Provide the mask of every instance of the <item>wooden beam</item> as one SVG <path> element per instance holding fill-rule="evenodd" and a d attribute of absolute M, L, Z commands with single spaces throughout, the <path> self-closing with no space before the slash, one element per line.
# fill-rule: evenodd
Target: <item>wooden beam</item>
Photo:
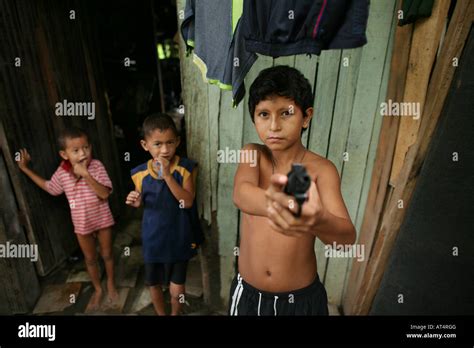
<path fill-rule="evenodd" d="M 197 205 L 200 216 L 210 224 L 212 219 L 211 214 L 211 174 L 209 138 L 209 122 L 212 121 L 214 125 L 216 120 L 209 120 L 209 106 L 208 102 L 209 94 L 208 83 L 204 81 L 202 72 L 193 61 L 193 55 L 187 56 L 185 44 L 180 34 L 179 39 L 180 64 L 182 93 L 182 97 L 185 108 L 185 118 L 187 154 L 189 158 L 198 162 L 198 172 L 196 188 Z M 180 15 L 180 11 L 184 11 L 185 5 L 184 0 L 177 1 L 178 28 L 180 28 L 183 19 Z"/>
<path fill-rule="evenodd" d="M 425 157 L 440 115 L 454 75 L 455 69 L 453 65 L 453 59 L 460 56 L 474 19 L 474 2 L 467 0 L 459 0 L 457 4 L 450 22 L 444 43 L 434 69 L 427 93 L 426 103 L 422 117 L 419 136 L 413 146 L 409 148 L 406 158 L 401 170 L 394 190 L 386 209 L 373 251 L 362 280 L 362 285 L 357 293 L 354 314 L 365 315 L 369 313 L 373 300 L 378 289 L 393 245 L 411 199 L 420 169 Z M 399 210 L 398 205 L 399 200 L 403 200 L 404 208 Z"/>
<path fill-rule="evenodd" d="M 353 221 L 357 232 L 357 240 L 360 234 L 361 227 L 363 220 L 365 211 L 367 204 L 367 200 L 370 188 L 375 161 L 379 142 L 382 123 L 384 119 L 380 114 L 380 105 L 386 100 L 391 69 L 391 63 L 393 56 L 393 51 L 395 38 L 395 34 L 398 22 L 398 16 L 396 15 L 397 3 L 396 1 L 393 5 L 393 15 L 389 38 L 384 63 L 381 86 L 376 103 L 375 116 L 371 134 L 371 138 L 368 151 L 365 171 L 364 173 L 361 192 L 357 209 L 355 221 Z M 352 260 L 348 260 L 344 285 L 343 300 L 347 290 L 347 284 L 351 273 L 352 265 Z M 344 312 L 344 308 L 340 309 Z"/>
<path fill-rule="evenodd" d="M 450 5 L 450 1 L 442 0 L 437 0 L 434 4 L 432 14 L 429 18 L 415 22 L 412 41 L 403 102 L 414 103 L 418 103 L 420 115 L 421 116 L 425 101 L 428 84 L 433 64 L 438 48 Z M 415 142 L 419 129 L 421 121 L 413 115 L 410 117 L 405 116 L 400 118 L 400 125 L 390 180 L 392 186 L 400 171 L 409 147 Z"/>
<path fill-rule="evenodd" d="M 217 161 L 217 155 L 219 148 L 219 122 L 220 100 L 221 93 L 218 86 L 208 84 L 208 102 L 209 136 L 209 164 L 210 168 L 211 206 L 211 212 L 217 211 L 217 192 L 218 172 L 219 164 Z M 211 223 L 212 219 L 208 222 Z"/>
<path fill-rule="evenodd" d="M 183 19 L 182 14 L 185 8 L 185 0 L 176 0 L 177 10 L 178 32 L 175 37 L 179 45 L 182 97 L 185 109 L 186 144 L 188 157 L 198 162 L 197 192 L 196 194 L 199 213 L 202 218 L 201 225 L 206 237 L 206 243 L 201 246 L 200 259 L 202 273 L 203 295 L 206 303 L 216 305 L 212 301 L 220 295 L 214 284 L 219 281 L 219 257 L 216 255 L 219 241 L 216 229 L 216 214 L 212 212 L 218 209 L 218 190 L 217 186 L 219 170 L 216 155 L 219 145 L 219 121 L 220 91 L 216 86 L 212 86 L 203 81 L 202 73 L 194 63 L 192 55 L 186 56 L 186 46 L 179 32 Z M 216 103 L 209 103 L 210 99 Z"/>
<path fill-rule="evenodd" d="M 308 139 L 307 148 L 311 151 L 318 153 L 322 156 L 327 157 L 329 148 L 329 141 L 334 114 L 336 97 L 338 88 L 338 80 L 342 50 L 330 50 L 322 52 L 318 59 L 318 66 L 315 75 L 314 87 L 315 93 L 313 105 L 314 113 L 308 131 Z M 322 282 L 324 282 L 327 266 L 327 258 L 325 255 L 324 243 L 317 238 L 315 244 L 315 250 L 317 262 L 317 271 Z"/>
<path fill-rule="evenodd" d="M 373 163 L 368 163 L 369 152 L 372 132 L 380 117 L 379 99 L 387 53 L 392 33 L 392 26 L 395 14 L 395 0 L 373 3 L 367 26 L 368 36 L 368 44 L 359 50 L 360 54 L 360 60 L 358 64 L 356 54 L 352 54 L 351 63 L 357 65 L 354 90 L 347 89 L 343 80 L 352 81 L 349 77 L 345 78 L 345 71 L 349 72 L 348 67 L 344 68 L 345 57 L 349 57 L 347 52 L 356 50 L 343 50 L 341 59 L 342 65 L 339 77 L 337 104 L 344 104 L 343 100 L 353 98 L 353 102 L 349 102 L 349 131 L 346 136 L 342 131 L 345 125 L 337 123 L 339 117 L 338 112 L 343 110 L 336 105 L 330 143 L 328 159 L 332 160 L 341 173 L 341 190 L 347 209 L 352 220 L 355 224 L 362 192 L 365 172 L 368 168 L 372 169 Z M 327 290 L 329 301 L 340 306 L 342 302 L 342 296 L 349 266 L 349 258 L 329 258 L 324 284 Z M 342 134 L 344 138 L 343 147 L 336 147 L 342 144 L 337 140 Z M 340 98 L 340 93 L 353 95 L 350 97 Z M 342 160 L 344 151 L 348 153 L 347 161 Z M 382 123 L 378 123 L 379 128 Z"/>
<path fill-rule="evenodd" d="M 31 220 L 31 215 L 27 198 L 24 194 L 19 176 L 20 171 L 14 161 L 15 156 L 14 152 L 10 149 L 2 122 L 0 122 L 0 147 L 4 155 L 6 167 L 9 173 L 12 184 L 19 208 L 19 213 L 21 216 L 22 224 L 25 229 L 28 240 L 30 244 L 38 244 Z M 42 275 L 46 273 L 44 264 L 41 252 L 35 265 L 39 274 Z"/>
<path fill-rule="evenodd" d="M 157 75 L 159 91 L 160 101 L 160 108 L 162 113 L 164 113 L 168 110 L 166 108 L 164 96 L 163 77 L 160 58 L 158 57 L 157 50 L 157 43 L 158 45 L 156 34 L 158 32 L 157 27 L 155 16 L 155 12 L 154 1 L 149 2 L 151 12 L 153 32 L 154 54 L 155 59 L 157 68 Z"/>
<path fill-rule="evenodd" d="M 399 119 L 391 117 L 384 117 L 381 128 L 375 163 L 374 164 L 371 182 L 363 220 L 360 231 L 358 243 L 365 245 L 366 256 L 364 261 L 360 262 L 354 259 L 352 266 L 343 303 L 344 312 L 349 315 L 353 313 L 356 300 L 356 296 L 361 285 L 362 277 L 368 262 L 368 258 L 375 236 L 384 204 L 384 199 L 386 196 L 387 188 L 399 124 Z M 405 84 L 409 53 L 413 27 L 410 25 L 401 27 L 397 26 L 395 34 L 393 53 L 390 70 L 390 76 L 386 100 L 391 99 L 394 101 L 401 101 L 403 97 Z M 401 1 L 399 1 L 396 8 L 401 8 Z"/>

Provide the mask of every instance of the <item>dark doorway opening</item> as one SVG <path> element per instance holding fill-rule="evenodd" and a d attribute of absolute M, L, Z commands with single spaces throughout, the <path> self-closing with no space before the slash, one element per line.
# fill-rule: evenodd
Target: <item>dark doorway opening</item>
<path fill-rule="evenodd" d="M 96 4 L 99 18 L 103 19 L 98 23 L 99 36 L 105 81 L 119 155 L 123 163 L 122 170 L 125 182 L 130 185 L 130 169 L 148 160 L 149 155 L 139 145 L 141 124 L 146 116 L 155 112 L 166 112 L 172 116 L 181 132 L 181 144 L 178 150 L 178 155 L 185 155 L 184 115 L 180 113 L 181 93 L 179 51 L 177 39 L 178 29 L 175 1 L 170 0 L 158 1 L 143 1 L 133 2 L 126 0 Z"/>

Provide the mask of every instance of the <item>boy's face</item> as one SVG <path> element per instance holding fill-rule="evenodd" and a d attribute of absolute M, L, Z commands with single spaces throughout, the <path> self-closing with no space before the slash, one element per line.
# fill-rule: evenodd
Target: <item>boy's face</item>
<path fill-rule="evenodd" d="M 271 96 L 266 99 L 261 101 L 256 105 L 254 115 L 254 120 L 257 132 L 260 138 L 269 149 L 275 151 L 284 150 L 292 146 L 295 142 L 300 141 L 302 128 L 307 128 L 313 113 L 313 107 L 306 110 L 306 117 L 304 117 L 301 109 L 294 101 L 285 97 L 277 96 Z"/>
<path fill-rule="evenodd" d="M 60 151 L 60 155 L 64 160 L 68 160 L 73 165 L 85 162 L 86 166 L 90 164 L 92 158 L 91 153 L 91 146 L 86 136 L 83 136 L 75 138 L 65 138 L 65 148 Z"/>
<path fill-rule="evenodd" d="M 141 144 L 144 150 L 149 152 L 152 157 L 156 160 L 160 157 L 163 157 L 170 160 L 174 157 L 176 150 L 179 145 L 180 141 L 180 137 L 175 135 L 172 129 L 160 130 L 161 129 L 156 129 L 151 132 L 145 135 L 145 139 L 141 140 Z"/>

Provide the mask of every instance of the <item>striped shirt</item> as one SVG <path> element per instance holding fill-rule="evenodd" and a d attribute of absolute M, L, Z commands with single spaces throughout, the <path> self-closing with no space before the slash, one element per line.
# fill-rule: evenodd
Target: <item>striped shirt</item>
<path fill-rule="evenodd" d="M 50 180 L 46 181 L 46 189 L 52 195 L 59 195 L 65 192 L 71 211 L 71 215 L 75 233 L 83 235 L 91 233 L 103 228 L 109 227 L 114 225 L 114 220 L 107 200 L 101 200 L 87 183 L 84 178 L 76 178 L 72 172 L 65 169 L 65 165 L 61 164 L 53 175 Z M 112 190 L 112 183 L 102 163 L 98 160 L 92 159 L 87 169 L 91 176 L 100 184 Z"/>

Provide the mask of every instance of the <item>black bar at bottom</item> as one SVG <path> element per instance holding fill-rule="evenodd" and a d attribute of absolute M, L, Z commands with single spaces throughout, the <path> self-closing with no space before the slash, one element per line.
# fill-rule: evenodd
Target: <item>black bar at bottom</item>
<path fill-rule="evenodd" d="M 293 345 L 299 343 L 315 344 L 324 343 L 347 343 L 424 344 L 432 345 L 437 344 L 460 344 L 472 347 L 474 342 L 474 327 L 471 316 L 447 316 L 443 317 L 425 316 L 395 316 L 319 317 L 248 317 L 198 316 L 174 317 L 128 316 L 0 316 L 0 346 L 3 348 L 18 344 L 108 344 L 129 344 L 135 346 L 139 344 L 208 343 L 222 344 L 231 343 L 250 343 L 261 344 L 276 343 Z M 44 337 L 31 337 L 40 335 Z"/>

